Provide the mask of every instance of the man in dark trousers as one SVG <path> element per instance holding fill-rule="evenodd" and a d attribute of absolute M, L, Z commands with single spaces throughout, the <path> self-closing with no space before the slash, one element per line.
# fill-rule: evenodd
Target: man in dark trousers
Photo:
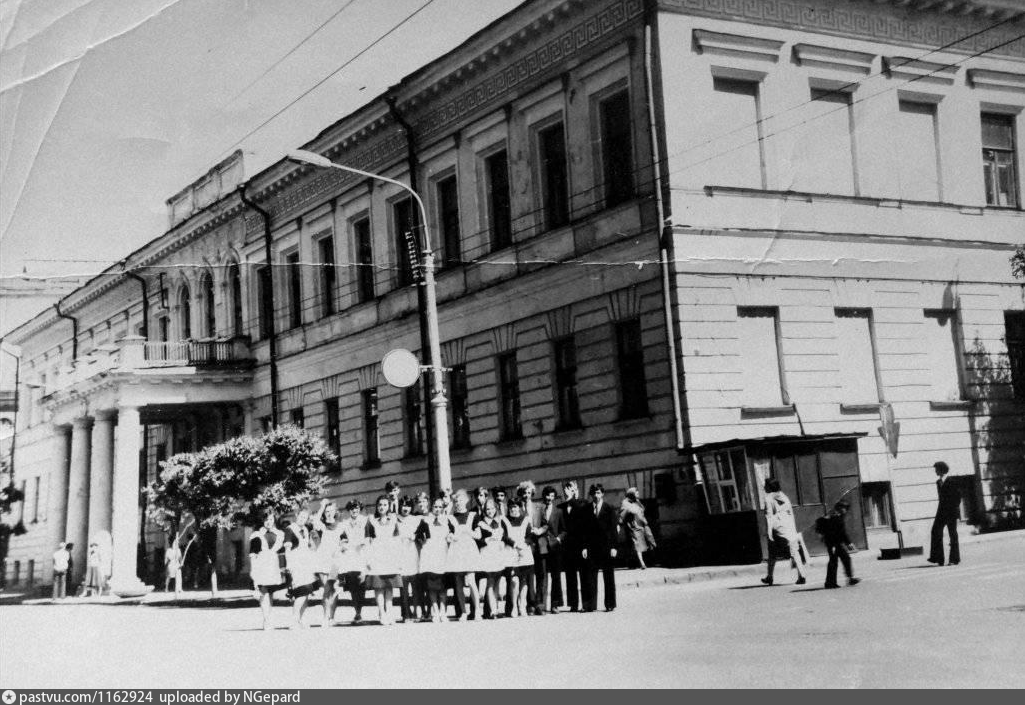
<path fill-rule="evenodd" d="M 852 547 L 846 528 L 846 515 L 849 510 L 849 504 L 841 500 L 836 503 L 833 509 L 828 515 L 817 520 L 816 529 L 821 535 L 829 556 L 824 587 L 828 589 L 838 588 L 837 575 L 838 562 L 842 563 L 848 584 L 852 586 L 861 581 L 854 577 L 849 551 Z"/>
<path fill-rule="evenodd" d="M 617 554 L 618 538 L 618 512 L 604 501 L 604 487 L 600 484 L 594 484 L 589 488 L 590 504 L 585 506 L 580 512 L 583 538 L 581 577 L 582 585 L 582 606 L 584 612 L 594 612 L 597 607 L 597 580 L 599 569 L 602 573 L 604 588 L 604 605 L 607 612 L 616 608 L 616 593 L 614 576 L 613 561 Z"/>
<path fill-rule="evenodd" d="M 550 613 L 555 614 L 564 603 L 561 576 L 564 551 L 560 537 L 565 534 L 565 518 L 556 504 L 557 493 L 554 487 L 546 486 L 542 492 L 542 507 L 538 510 L 537 544 L 539 553 L 542 557 L 542 564 L 545 574 L 543 581 L 539 583 L 542 591 L 547 591 L 550 585 Z M 542 592 L 539 596 L 539 605 L 543 610 L 547 596 Z M 547 547 L 547 554 L 541 553 L 541 546 Z"/>
<path fill-rule="evenodd" d="M 960 556 L 957 531 L 957 523 L 960 511 L 960 494 L 958 488 L 948 477 L 949 467 L 945 462 L 935 462 L 934 467 L 937 477 L 938 505 L 931 533 L 931 546 L 928 561 L 941 566 L 944 564 L 943 539 L 943 530 L 946 526 L 949 536 L 949 565 L 957 565 L 960 561 Z"/>
<path fill-rule="evenodd" d="M 565 574 L 566 586 L 565 596 L 570 612 L 578 612 L 579 605 L 578 575 L 581 569 L 581 551 L 583 546 L 581 521 L 584 505 L 578 498 L 578 489 L 575 481 L 570 480 L 563 483 L 564 501 L 557 506 L 563 522 L 558 537 L 558 543 L 562 546 L 560 570 Z"/>

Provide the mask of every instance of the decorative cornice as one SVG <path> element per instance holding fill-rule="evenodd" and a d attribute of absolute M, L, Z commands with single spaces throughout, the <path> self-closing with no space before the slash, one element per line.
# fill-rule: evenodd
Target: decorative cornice
<path fill-rule="evenodd" d="M 993 26 L 1014 14 L 1012 10 L 985 7 L 983 2 L 913 2 L 898 0 L 849 0 L 845 2 L 834 0 L 657 0 L 661 11 L 730 20 L 844 37 L 865 39 L 904 46 L 935 48 L 942 46 L 945 51 L 969 54 L 986 53 L 1002 56 L 1025 58 L 1025 38 L 1018 38 L 1022 33 L 1022 19 Z M 960 7 L 966 14 L 957 14 Z"/>
<path fill-rule="evenodd" d="M 693 32 L 693 42 L 699 53 L 708 53 L 778 62 L 780 50 L 784 43 L 782 40 L 773 40 L 762 38 L 715 32 L 695 28 Z"/>
<path fill-rule="evenodd" d="M 1025 92 L 1025 74 L 1005 72 L 982 69 L 968 69 L 968 81 L 974 87 L 1016 92 Z"/>
<path fill-rule="evenodd" d="M 870 73 L 875 54 L 802 43 L 793 45 L 793 53 L 796 60 L 801 66 L 813 66 L 843 71 L 851 71 L 866 74 Z"/>
<path fill-rule="evenodd" d="M 884 70 L 890 78 L 938 84 L 953 85 L 958 69 L 958 65 L 951 65 L 898 56 L 883 56 L 883 62 Z"/>

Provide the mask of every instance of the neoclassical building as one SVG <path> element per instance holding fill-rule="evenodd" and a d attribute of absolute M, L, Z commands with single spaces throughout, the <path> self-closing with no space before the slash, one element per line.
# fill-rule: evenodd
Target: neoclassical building
<path fill-rule="evenodd" d="M 614 501 L 633 485 L 646 497 L 668 560 L 693 563 L 761 560 L 760 485 L 776 476 L 794 500 L 803 526 L 842 496 L 855 506 L 854 534 L 862 547 L 921 546 L 935 507 L 932 463 L 944 459 L 965 488 L 964 520 L 986 531 L 1020 523 L 1025 466 L 1025 300 L 1007 259 L 1024 236 L 1025 18 L 1010 0 L 539 0 L 525 3 L 301 146 L 337 162 L 408 183 L 424 198 L 435 255 L 454 486 L 603 482 Z M 27 534 L 13 539 L 6 569 L 10 582 L 47 581 L 55 542 L 73 540 L 79 567 L 91 535 L 113 532 L 115 582 L 159 573 L 164 538 L 145 522 L 140 489 L 172 454 L 287 421 L 321 432 L 340 457 L 326 472 L 330 497 L 371 499 L 393 478 L 410 491 L 428 488 L 431 430 L 422 386 L 394 389 L 382 378 L 381 359 L 392 348 L 422 351 L 415 251 L 423 230 L 407 192 L 391 184 L 292 161 L 283 160 L 250 177 L 236 153 L 168 200 L 168 230 L 6 337 L 22 349 L 24 373 L 16 484 L 24 484 Z M 225 577 L 246 573 L 242 528 L 210 538 Z"/>

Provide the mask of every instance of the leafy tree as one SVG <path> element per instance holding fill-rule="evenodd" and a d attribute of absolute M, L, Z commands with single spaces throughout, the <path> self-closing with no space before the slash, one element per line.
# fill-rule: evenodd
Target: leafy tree
<path fill-rule="evenodd" d="M 0 489 L 0 567 L 4 565 L 8 553 L 10 537 L 27 533 L 24 523 L 20 520 L 12 524 L 5 519 L 5 515 L 10 514 L 14 505 L 24 500 L 24 493 L 12 484 Z M 3 585 L 6 578 L 4 571 L 0 569 L 0 585 Z"/>
<path fill-rule="evenodd" d="M 1016 278 L 1021 279 L 1025 279 L 1025 244 L 1018 246 L 1015 252 L 1010 259 L 1012 270 L 1012 275 Z"/>

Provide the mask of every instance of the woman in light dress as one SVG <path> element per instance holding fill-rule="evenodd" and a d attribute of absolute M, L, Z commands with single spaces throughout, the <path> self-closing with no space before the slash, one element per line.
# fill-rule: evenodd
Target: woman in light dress
<path fill-rule="evenodd" d="M 638 563 L 638 567 L 643 570 L 647 567 L 643 557 L 644 552 L 655 549 L 654 537 L 646 518 L 643 506 L 639 501 L 637 489 L 632 487 L 627 490 L 625 497 L 620 506 L 619 518 L 628 539 L 628 544 L 631 551 Z"/>
<path fill-rule="evenodd" d="M 313 546 L 309 512 L 302 508 L 286 529 L 283 541 L 285 546 L 286 565 L 291 577 L 291 585 L 289 593 L 293 600 L 293 628 L 306 628 L 303 618 L 310 595 L 318 589 L 319 581 L 316 574 L 318 569 L 318 557 L 314 550 Z"/>
<path fill-rule="evenodd" d="M 512 601 L 511 616 L 526 616 L 530 576 L 534 569 L 534 561 L 532 548 L 528 541 L 529 531 L 531 527 L 530 519 L 524 508 L 524 499 L 515 499 L 509 502 L 506 520 L 509 543 L 506 553 L 507 599 Z"/>
<path fill-rule="evenodd" d="M 483 619 L 494 619 L 496 615 L 498 582 L 507 564 L 507 548 L 510 544 L 508 522 L 499 514 L 497 501 L 489 498 L 484 505 L 484 516 L 479 520 L 478 528 L 481 535 L 480 544 L 480 571 L 486 578 L 484 594 L 488 610 Z"/>
<path fill-rule="evenodd" d="M 403 496 L 398 503 L 397 530 L 398 534 L 396 545 L 401 584 L 399 588 L 400 594 L 401 615 L 404 623 L 416 621 L 416 612 L 417 596 L 415 590 L 415 584 L 419 569 L 419 554 L 416 542 L 416 534 L 421 518 L 412 514 L 413 504 L 411 498 Z"/>
<path fill-rule="evenodd" d="M 399 535 L 396 515 L 389 513 L 390 498 L 386 495 L 382 495 L 377 498 L 375 514 L 367 520 L 365 532 L 367 543 L 364 553 L 366 563 L 367 587 L 374 590 L 380 624 L 385 625 L 395 624 L 392 614 L 392 606 L 394 591 L 402 586 L 401 574 L 402 569 L 399 558 Z"/>
<path fill-rule="evenodd" d="M 464 589 L 469 589 L 472 611 L 475 617 L 480 615 L 480 597 L 474 577 L 476 572 L 481 569 L 481 557 L 477 542 L 481 536 L 478 526 L 478 515 L 468 509 L 469 496 L 465 490 L 459 489 L 452 496 L 452 517 L 454 528 L 453 538 L 449 546 L 446 567 L 447 572 L 452 575 L 455 597 L 460 621 L 466 621 L 468 614 Z"/>
<path fill-rule="evenodd" d="M 792 559 L 798 574 L 796 584 L 805 584 L 806 580 L 799 548 L 799 539 L 792 505 L 788 497 L 781 490 L 779 481 L 774 478 L 767 478 L 764 487 L 766 493 L 765 504 L 765 512 L 767 525 L 768 551 L 767 575 L 761 582 L 767 585 L 773 585 L 774 566 L 777 559 Z"/>
<path fill-rule="evenodd" d="M 420 517 L 416 537 L 420 545 L 419 562 L 419 572 L 428 594 L 431 622 L 444 622 L 446 613 L 445 599 L 446 595 L 445 576 L 450 544 L 455 538 L 455 526 L 452 518 L 445 513 L 445 499 L 440 495 L 432 502 L 430 515 Z"/>
<path fill-rule="evenodd" d="M 346 505 L 347 517 L 342 520 L 338 558 L 339 591 L 343 587 L 349 592 L 355 613 L 353 623 L 362 622 L 362 609 L 365 592 L 364 579 L 366 564 L 363 553 L 366 542 L 366 529 L 367 517 L 362 513 L 363 505 L 357 500 L 351 500 Z"/>
<path fill-rule="evenodd" d="M 323 498 L 319 509 L 313 520 L 313 526 L 319 535 L 319 542 L 316 550 L 317 560 L 317 575 L 323 586 L 322 606 L 323 610 L 322 626 L 327 627 L 333 624 L 337 603 L 337 577 L 340 571 L 341 538 L 344 528 L 338 516 L 338 506 L 333 502 Z"/>
<path fill-rule="evenodd" d="M 285 588 L 285 582 L 281 571 L 278 554 L 283 545 L 284 535 L 276 526 L 276 514 L 269 510 L 264 515 L 263 525 L 251 535 L 249 548 L 250 574 L 258 598 L 263 620 L 263 630 L 269 630 L 273 592 Z"/>

